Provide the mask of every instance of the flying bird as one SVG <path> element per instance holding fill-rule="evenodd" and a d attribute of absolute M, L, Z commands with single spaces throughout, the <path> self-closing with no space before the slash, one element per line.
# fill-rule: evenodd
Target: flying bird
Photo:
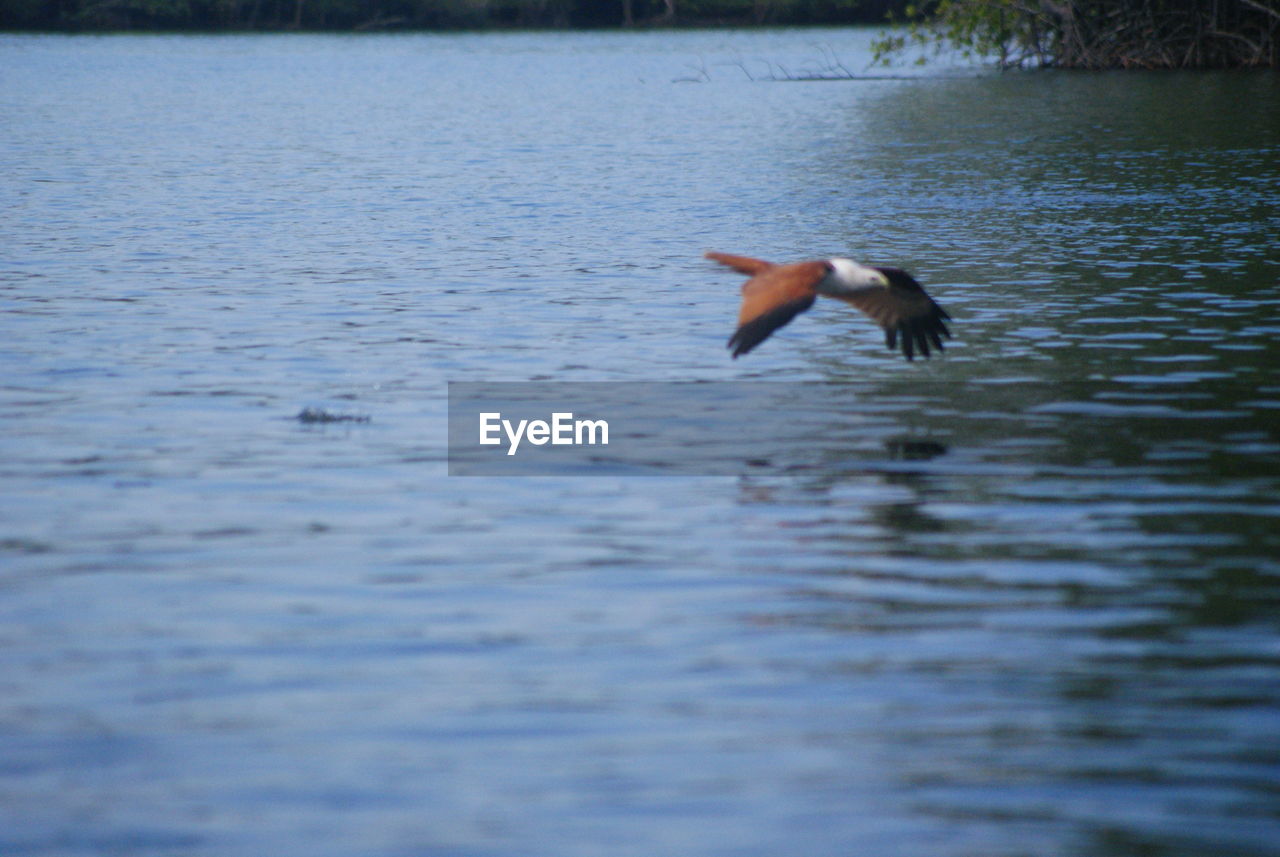
<path fill-rule="evenodd" d="M 844 258 L 777 264 L 748 257 L 708 251 L 706 257 L 750 277 L 741 289 L 743 297 L 737 329 L 727 343 L 735 358 L 750 351 L 799 314 L 809 309 L 819 294 L 840 299 L 859 309 L 883 328 L 887 346 L 893 350 L 900 341 L 902 353 L 911 361 L 917 351 L 928 358 L 932 348 L 943 351 L 943 338 L 952 336 L 944 322 L 951 318 L 924 290 L 912 276 L 898 268 L 865 266 Z"/>

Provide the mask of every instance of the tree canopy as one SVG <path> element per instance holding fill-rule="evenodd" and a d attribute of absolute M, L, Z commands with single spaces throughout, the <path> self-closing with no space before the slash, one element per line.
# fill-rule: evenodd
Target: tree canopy
<path fill-rule="evenodd" d="M 302 29 L 338 30 L 403 28 L 428 29 L 644 26 L 690 24 L 839 24 L 883 22 L 891 8 L 902 9 L 903 0 L 0 0 L 0 28 L 91 30 L 116 29 L 160 29 L 267 30 Z"/>

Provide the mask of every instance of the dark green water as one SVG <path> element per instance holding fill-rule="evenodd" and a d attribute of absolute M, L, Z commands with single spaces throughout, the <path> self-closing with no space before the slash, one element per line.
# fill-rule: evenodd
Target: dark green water
<path fill-rule="evenodd" d="M 858 69 L 871 33 L 829 30 L 568 35 L 0 38 L 0 675 L 0 852 L 27 855 L 821 855 L 1159 857 L 1280 854 L 1280 253 L 1280 84 L 1269 74 L 990 74 L 970 69 L 911 69 L 907 79 L 814 83 L 752 81 L 742 70 L 819 65 L 829 49 Z M 467 478 L 446 476 L 446 383 L 449 381 L 820 382 L 847 390 L 847 403 L 811 417 L 778 469 L 734 478 Z M 946 357 L 908 364 L 846 307 L 821 304 L 738 362 L 727 357 L 740 280 L 699 259 L 707 248 L 786 260 L 837 254 L 911 269 L 956 319 Z M 294 419 L 304 407 L 362 419 L 326 424 Z"/>

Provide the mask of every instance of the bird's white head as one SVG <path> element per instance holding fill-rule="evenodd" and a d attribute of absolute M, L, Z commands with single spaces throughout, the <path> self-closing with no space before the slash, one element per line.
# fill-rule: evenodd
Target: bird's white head
<path fill-rule="evenodd" d="M 890 284 L 886 275 L 876 268 L 861 265 L 847 258 L 833 258 L 826 261 L 831 270 L 818 287 L 818 291 L 835 296 L 853 294 L 871 289 L 885 288 Z"/>

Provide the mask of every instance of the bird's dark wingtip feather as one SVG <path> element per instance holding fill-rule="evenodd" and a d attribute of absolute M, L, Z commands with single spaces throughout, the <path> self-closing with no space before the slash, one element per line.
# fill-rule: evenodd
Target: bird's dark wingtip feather
<path fill-rule="evenodd" d="M 731 351 L 731 356 L 735 359 L 744 354 L 748 353 L 767 338 L 770 332 L 766 332 L 761 336 L 759 327 L 753 328 L 750 323 L 738 329 L 728 341 L 727 346 Z"/>
<path fill-rule="evenodd" d="M 901 339 L 901 351 L 909 361 L 913 361 L 917 352 L 927 360 L 935 349 L 940 353 L 945 351 L 943 338 L 951 338 L 951 333 L 943 320 L 951 318 L 941 307 L 934 305 L 931 312 L 923 316 L 901 321 L 897 327 L 886 329 L 886 345 L 893 351 L 898 339 Z"/>
<path fill-rule="evenodd" d="M 777 329 L 787 324 L 797 315 L 812 306 L 815 297 L 807 297 L 780 306 L 740 326 L 729 339 L 727 347 L 731 349 L 733 358 L 749 352 L 765 340 Z"/>
<path fill-rule="evenodd" d="M 917 324 L 913 332 L 915 337 L 917 348 L 923 356 L 927 359 L 931 356 L 931 352 L 929 342 L 925 329 L 922 324 Z"/>

